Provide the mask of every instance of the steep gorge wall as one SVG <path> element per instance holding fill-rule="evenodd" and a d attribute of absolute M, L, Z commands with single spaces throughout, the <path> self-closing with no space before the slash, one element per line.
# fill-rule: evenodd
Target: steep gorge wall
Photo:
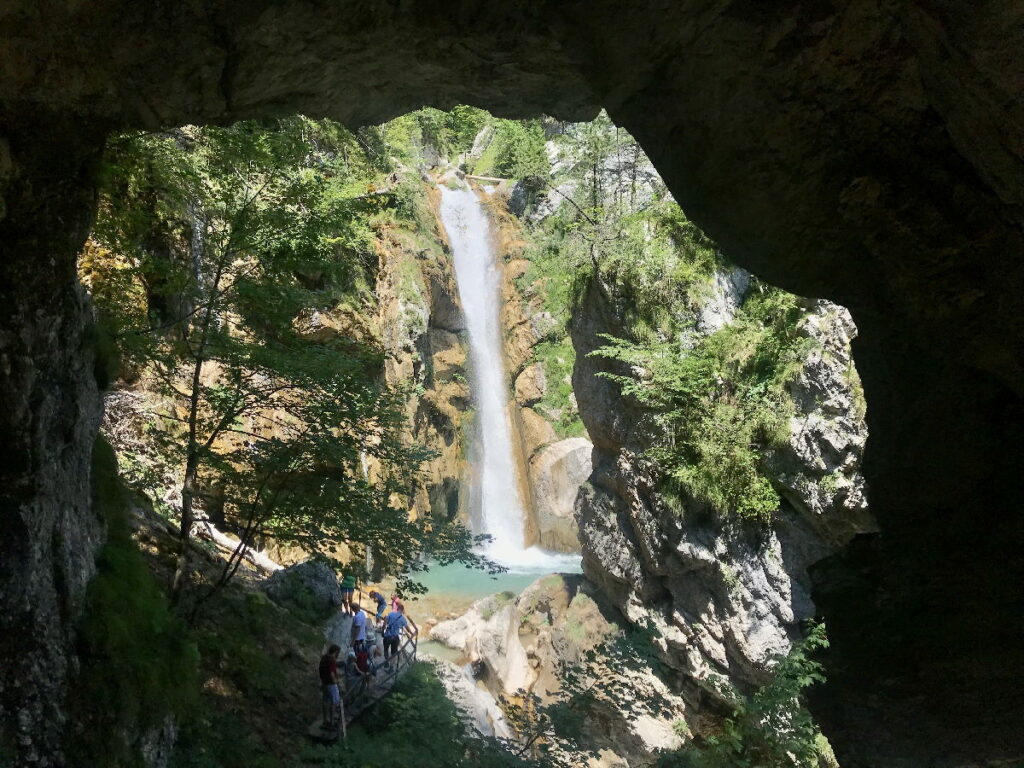
<path fill-rule="evenodd" d="M 669 503 L 661 489 L 660 472 L 644 456 L 651 439 L 644 412 L 619 392 L 618 385 L 595 375 L 602 371 L 620 372 L 613 363 L 586 355 L 601 345 L 599 334 L 623 334 L 621 311 L 592 285 L 571 328 L 578 353 L 574 382 L 583 418 L 595 443 L 594 472 L 576 502 L 584 550 L 584 572 L 632 623 L 656 627 L 661 657 L 684 680 L 682 690 L 697 713 L 725 703 L 717 690 L 719 680 L 746 691 L 766 681 L 771 658 L 785 654 L 800 635 L 799 623 L 816 615 L 808 567 L 836 550 L 858 533 L 875 530 L 865 497 L 860 463 L 866 435 L 851 379 L 850 341 L 855 332 L 847 311 L 826 302 L 817 302 L 803 321 L 802 332 L 818 342 L 791 388 L 798 410 L 791 419 L 789 444 L 765 457 L 764 464 L 784 499 L 771 524 L 726 522 L 683 493 L 682 506 Z M 732 320 L 728 312 L 717 321 L 725 326 Z M 718 286 L 732 285 L 729 280 L 715 280 Z"/>
<path fill-rule="evenodd" d="M 86 295 L 75 277 L 75 256 L 89 228 L 95 203 L 94 170 L 99 157 L 95 140 L 64 125 L 47 129 L 54 142 L 47 148 L 36 145 L 32 133 L 8 133 L 0 142 L 0 175 L 5 203 L 0 206 L 0 273 L 0 384 L 6 401 L 0 417 L 0 520 L 0 692 L 0 754 L 17 756 L 25 764 L 49 765 L 58 751 L 66 726 L 64 703 L 67 677 L 73 672 L 74 629 L 105 533 L 90 494 L 91 455 L 101 415 L 93 318 Z M 62 184 L 38 186 L 38 178 L 62 176 Z"/>
<path fill-rule="evenodd" d="M 414 386 L 407 405 L 409 437 L 438 454 L 423 465 L 423 477 L 417 478 L 411 490 L 411 512 L 418 516 L 431 515 L 444 520 L 459 519 L 468 523 L 468 497 L 461 491 L 467 482 L 466 441 L 472 417 L 467 364 L 467 338 L 452 263 L 442 229 L 435 218 L 433 229 L 420 234 L 427 241 L 418 245 L 394 240 L 382 242 L 376 292 L 379 303 L 375 319 L 388 354 L 384 376 L 390 384 Z M 429 190 L 430 210 L 436 211 L 436 190 Z"/>
<path fill-rule="evenodd" d="M 509 190 L 504 185 L 485 199 L 495 231 L 494 239 L 503 272 L 501 317 L 507 369 L 510 381 L 510 406 L 519 443 L 524 488 L 527 498 L 526 544 L 562 552 L 578 552 L 580 544 L 573 511 L 576 493 L 591 471 L 591 443 L 584 434 L 567 434 L 565 424 L 578 421 L 578 409 L 572 393 L 551 378 L 563 374 L 567 380 L 573 362 L 567 355 L 554 366 L 546 365 L 538 351 L 545 342 L 568 342 L 567 331 L 542 305 L 535 286 L 527 285 L 529 264 L 523 253 L 526 235 L 521 224 L 508 210 Z"/>
<path fill-rule="evenodd" d="M 656 630 L 655 651 L 666 666 L 661 672 L 685 704 L 682 715 L 690 734 L 699 737 L 717 736 L 736 692 L 747 694 L 769 681 L 771 667 L 802 635 L 803 622 L 819 614 L 812 600 L 808 566 L 835 551 L 854 534 L 876 528 L 866 506 L 860 465 L 865 435 L 863 421 L 847 379 L 851 325 L 846 310 L 821 302 L 806 319 L 803 332 L 821 342 L 791 388 L 799 407 L 790 422 L 790 441 L 764 459 L 776 487 L 784 499 L 771 524 L 725 522 L 684 493 L 678 502 L 665 497 L 662 472 L 643 455 L 650 445 L 644 415 L 617 392 L 617 387 L 594 377 L 595 371 L 615 368 L 583 357 L 576 377 L 581 411 L 595 439 L 594 473 L 576 500 L 584 558 L 584 573 L 633 625 Z M 584 350 L 593 344 L 593 332 L 621 333 L 616 314 L 597 291 L 589 292 L 573 327 L 574 338 Z"/>

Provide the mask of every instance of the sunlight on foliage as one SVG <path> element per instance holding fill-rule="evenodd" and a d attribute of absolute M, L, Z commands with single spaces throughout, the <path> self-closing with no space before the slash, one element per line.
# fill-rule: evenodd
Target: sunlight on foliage
<path fill-rule="evenodd" d="M 831 750 L 804 705 L 803 692 L 810 686 L 824 681 L 821 664 L 810 657 L 813 652 L 829 647 L 823 624 L 811 628 L 805 640 L 794 646 L 787 656 L 777 661 L 770 681 L 748 697 L 734 696 L 734 713 L 725 720 L 720 734 L 703 739 L 702 743 L 663 757 L 658 764 L 659 768 L 821 768 L 834 764 Z"/>
<path fill-rule="evenodd" d="M 651 413 L 657 434 L 656 443 L 649 453 L 668 479 L 722 515 L 768 521 L 780 504 L 779 496 L 760 467 L 764 451 L 788 440 L 788 419 L 793 409 L 785 386 L 798 371 L 808 351 L 809 340 L 798 332 L 803 309 L 795 296 L 759 284 L 744 302 L 733 322 L 689 347 L 676 341 L 636 341 L 606 336 L 607 344 L 591 354 L 625 364 L 632 374 L 603 373 L 599 374 L 620 384 L 623 394 L 633 398 Z"/>

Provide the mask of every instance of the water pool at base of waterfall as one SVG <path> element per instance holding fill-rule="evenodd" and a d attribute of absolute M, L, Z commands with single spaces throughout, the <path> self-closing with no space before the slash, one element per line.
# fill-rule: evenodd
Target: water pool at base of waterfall
<path fill-rule="evenodd" d="M 546 557 L 528 564 L 506 566 L 510 569 L 503 573 L 492 575 L 480 570 L 467 568 L 459 564 L 432 567 L 429 571 L 413 575 L 415 579 L 429 590 L 425 595 L 411 596 L 405 601 L 410 615 L 416 620 L 429 618 L 444 619 L 454 614 L 461 615 L 476 601 L 486 596 L 502 592 L 511 592 L 518 595 L 537 579 L 553 573 L 577 574 L 582 572 L 582 561 L 579 555 L 544 553 Z"/>

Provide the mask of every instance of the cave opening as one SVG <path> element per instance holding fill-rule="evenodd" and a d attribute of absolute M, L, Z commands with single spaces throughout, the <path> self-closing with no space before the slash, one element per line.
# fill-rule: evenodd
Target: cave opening
<path fill-rule="evenodd" d="M 79 607 L 102 533 L 91 508 L 88 476 L 99 411 L 87 307 L 76 284 L 73 262 L 94 215 L 96 167 L 104 134 L 129 127 L 231 122 L 239 118 L 291 112 L 333 116 L 350 125 L 372 123 L 418 104 L 479 103 L 505 115 L 553 113 L 573 119 L 592 115 L 598 103 L 638 138 L 687 212 L 736 262 L 801 295 L 827 296 L 850 309 L 861 333 L 853 348 L 868 401 L 872 440 L 864 466 L 881 535 L 857 540 L 814 570 L 814 595 L 833 636 L 830 681 L 814 705 L 846 765 L 957 765 L 1021 755 L 1020 544 L 1024 539 L 1015 483 L 1021 465 L 1020 328 L 1021 236 L 1019 114 L 1020 33 L 1003 8 L 969 9 L 964 5 L 782 10 L 778 15 L 692 8 L 623 14 L 613 2 L 590 8 L 442 8 L 436 3 L 372 10 L 330 6 L 162 11 L 113 2 L 100 9 L 64 6 L 44 14 L 21 2 L 8 9 L 10 65 L 1 78 L 2 277 L 3 502 L 15 521 L 0 533 L 4 672 L 3 721 L 25 723 L 3 737 L 48 756 L 60 740 L 60 704 L 71 635 L 62 618 L 65 606 Z M 392 42 L 387 60 L 373 54 L 384 34 Z"/>
<path fill-rule="evenodd" d="M 573 440 L 575 453 L 597 451 L 577 468 L 569 507 L 584 527 L 561 536 L 582 549 L 588 576 L 621 613 L 661 629 L 666 656 L 698 692 L 709 675 L 723 674 L 741 688 L 757 685 L 773 659 L 801 634 L 801 621 L 816 616 L 807 569 L 860 534 L 874 531 L 860 475 L 867 407 L 850 349 L 857 332 L 847 310 L 828 302 L 796 299 L 734 266 L 682 212 L 637 141 L 602 114 L 592 122 L 502 120 L 465 106 L 446 113 L 427 109 L 351 134 L 336 124 L 293 118 L 111 137 L 106 150 L 98 216 L 79 261 L 79 272 L 124 356 L 105 377 L 121 381 L 109 397 L 104 433 L 121 455 L 123 470 L 175 475 L 144 457 L 155 414 L 189 409 L 164 403 L 189 393 L 180 372 L 200 371 L 193 351 L 212 316 L 233 336 L 273 348 L 289 323 L 303 342 L 358 347 L 372 322 L 351 307 L 381 305 L 384 330 L 392 323 L 389 359 L 375 375 L 425 385 L 428 399 L 476 404 L 471 363 L 450 358 L 467 328 L 452 265 L 438 266 L 457 247 L 434 196 L 461 186 L 495 231 L 481 234 L 498 283 L 494 300 L 519 307 L 497 313 L 503 348 L 494 353 L 510 363 L 512 378 L 489 388 L 509 392 L 518 455 L 532 457 Z M 244 378 L 236 363 L 270 381 L 289 371 L 228 346 L 205 355 L 217 373 L 199 389 L 209 412 L 219 414 L 214 394 Z M 424 513 L 471 520 L 472 512 L 452 506 L 475 463 L 411 492 L 409 506 Z M 243 537 L 244 515 L 224 520 L 225 478 L 199 473 L 193 500 L 202 517 Z M 272 390 L 239 392 L 262 410 L 233 417 L 251 425 L 238 434 L 283 436 L 271 423 L 284 406 L 264 412 Z M 448 433 L 443 449 L 470 452 L 467 424 L 433 415 L 429 428 Z M 718 644 L 700 626 L 737 611 L 742 631 Z M 531 510 L 526 519 L 514 521 L 544 546 L 564 547 Z M 550 490 L 521 457 L 519 472 L 532 502 L 543 503 Z M 609 566 L 608 547 L 616 560 L 654 558 L 668 577 Z M 429 314 L 425 325 L 393 309 L 419 301 Z M 267 280 L 252 281 L 246 252 L 274 254 L 256 266 Z M 453 599 L 448 575 L 432 576 L 442 602 Z M 274 305 L 289 284 L 306 297 L 297 304 Z M 288 548 L 266 529 L 259 536 L 280 559 Z M 645 514 L 666 539 L 658 545 L 644 539 Z M 701 558 L 713 565 L 704 579 L 671 575 L 689 573 Z M 724 706 L 705 693 L 690 697 L 697 710 Z M 541 318 L 524 340 L 509 339 L 531 318 Z M 589 533 L 617 525 L 622 528 L 610 542 Z M 220 461 L 238 461 L 238 446 L 229 440 Z M 173 489 L 152 499 L 176 507 Z M 491 589 L 526 585 L 520 575 Z M 402 239 L 438 240 L 425 250 Z M 760 619 L 736 608 L 750 600 Z M 417 350 L 409 360 L 395 358 L 402 347 Z M 574 570 L 564 558 L 546 570 Z M 692 391 L 714 391 L 694 406 Z M 695 647 L 703 657 L 703 670 L 689 655 Z M 309 194 L 311 174 L 324 186 Z M 318 237 L 333 247 L 316 253 Z M 675 360 L 697 360 L 681 371 Z M 459 586 L 474 597 L 481 586 Z M 228 177 L 242 179 L 231 192 Z"/>

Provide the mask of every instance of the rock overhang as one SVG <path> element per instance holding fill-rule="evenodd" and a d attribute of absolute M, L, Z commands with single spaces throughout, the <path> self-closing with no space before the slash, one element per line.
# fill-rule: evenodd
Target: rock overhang
<path fill-rule="evenodd" d="M 827 5 L 696 2 L 409 2 L 225 0 L 201 5 L 11 0 L 0 13 L 0 148 L 0 225 L 7 249 L 4 295 L 16 296 L 18 275 L 39 259 L 54 259 L 53 285 L 72 274 L 75 249 L 87 232 L 95 156 L 105 133 L 302 112 L 355 126 L 382 121 L 420 106 L 471 103 L 511 118 L 548 113 L 564 119 L 587 119 L 601 106 L 639 139 L 690 217 L 716 238 L 732 260 L 797 293 L 831 298 L 850 307 L 862 332 L 855 349 L 870 406 L 867 475 L 888 551 L 861 546 L 821 577 L 823 606 L 835 616 L 874 616 L 899 634 L 906 628 L 879 596 L 896 593 L 895 605 L 918 606 L 950 593 L 959 600 L 923 652 L 948 656 L 950 632 L 977 615 L 1014 622 L 1002 568 L 1024 537 L 1011 513 L 1021 456 L 1012 446 L 1021 433 L 1024 350 L 1024 218 L 1019 191 L 1024 172 L 1024 35 L 1009 5 L 898 3 Z M 838 678 L 830 690 L 854 703 L 823 707 L 843 751 L 858 760 L 858 688 Z M 935 699 L 969 690 L 968 704 L 981 707 L 990 678 L 981 676 L 956 684 L 930 680 L 916 692 Z M 837 666 L 863 667 L 866 654 L 849 622 L 835 621 Z M 939 556 L 970 541 L 978 549 L 965 574 L 942 574 Z M 986 645 L 966 644 L 960 652 L 966 667 L 1001 650 L 999 635 Z M 979 734 L 977 750 L 1013 749 L 1013 736 Z M 938 749 L 919 733 L 904 728 L 903 751 Z M 844 591 L 834 569 L 863 578 L 861 591 Z M 70 371 L 71 349 L 51 358 L 55 370 Z M 8 312 L 3 328 L 16 333 L 28 318 Z M 1019 656 L 1010 655 L 1009 687 L 1021 680 Z M 931 519 L 943 524 L 919 537 L 914 526 Z M 885 723 L 886 707 L 870 711 L 870 723 Z M 82 323 L 80 309 L 52 322 Z M 45 353 L 29 344 L 25 353 L 45 363 Z M 31 233 L 57 227 L 42 244 Z M 84 437 L 71 451 L 90 450 Z M 30 296 L 8 304 L 29 307 Z"/>

